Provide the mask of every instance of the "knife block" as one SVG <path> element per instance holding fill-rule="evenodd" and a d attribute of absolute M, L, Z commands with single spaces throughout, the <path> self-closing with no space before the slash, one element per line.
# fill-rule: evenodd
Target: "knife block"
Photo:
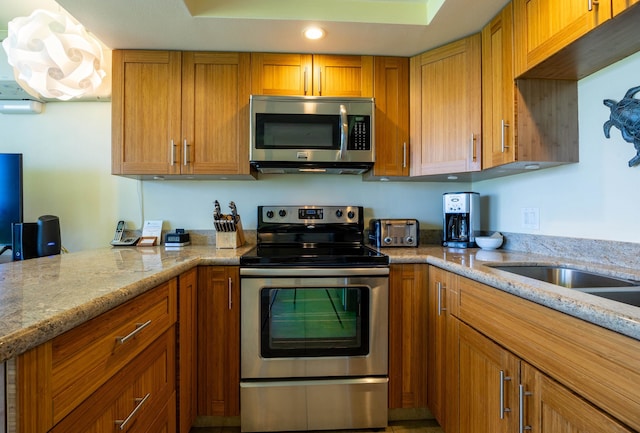
<path fill-rule="evenodd" d="M 220 231 L 216 231 L 216 248 L 223 249 L 236 248 L 241 246 L 245 244 L 245 239 L 243 231 L 240 217 L 238 215 L 238 221 L 235 225 L 235 231 L 226 232 Z"/>

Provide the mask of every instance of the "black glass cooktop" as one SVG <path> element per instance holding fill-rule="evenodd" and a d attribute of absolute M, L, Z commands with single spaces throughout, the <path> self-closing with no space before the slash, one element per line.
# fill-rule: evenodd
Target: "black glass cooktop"
<path fill-rule="evenodd" d="M 295 246 L 258 246 L 240 258 L 240 266 L 247 266 L 371 266 L 389 266 L 389 257 L 367 246 L 315 246 L 311 247 Z"/>

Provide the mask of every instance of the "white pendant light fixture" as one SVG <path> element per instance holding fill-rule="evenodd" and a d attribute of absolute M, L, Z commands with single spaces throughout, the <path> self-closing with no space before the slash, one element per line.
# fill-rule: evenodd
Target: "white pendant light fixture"
<path fill-rule="evenodd" d="M 8 62 L 13 67 L 16 80 L 27 92 L 38 98 L 53 98 L 65 101 L 95 91 L 100 85 L 105 75 L 103 68 L 104 58 L 101 43 L 87 32 L 83 26 L 72 21 L 68 16 L 43 10 L 36 10 L 28 17 L 18 17 L 8 23 L 8 37 L 1 43 L 7 54 Z"/>

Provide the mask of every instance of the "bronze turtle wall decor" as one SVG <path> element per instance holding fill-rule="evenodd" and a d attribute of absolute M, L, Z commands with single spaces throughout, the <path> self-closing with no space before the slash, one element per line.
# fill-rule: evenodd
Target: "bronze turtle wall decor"
<path fill-rule="evenodd" d="M 629 143 L 633 143 L 637 153 L 635 157 L 628 162 L 629 168 L 640 164 L 640 99 L 633 98 L 640 90 L 640 86 L 631 88 L 627 91 L 623 99 L 619 102 L 609 99 L 603 100 L 604 105 L 610 108 L 611 114 L 609 120 L 604 123 L 603 127 L 605 137 L 610 139 L 610 131 L 612 126 L 617 127 L 621 132 L 623 139 Z"/>

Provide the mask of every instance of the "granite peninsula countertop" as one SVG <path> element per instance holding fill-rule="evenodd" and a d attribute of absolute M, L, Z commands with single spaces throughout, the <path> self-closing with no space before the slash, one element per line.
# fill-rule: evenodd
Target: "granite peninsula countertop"
<path fill-rule="evenodd" d="M 238 265 L 240 256 L 255 246 L 248 244 L 238 249 L 216 249 L 214 245 L 191 246 L 176 250 L 167 250 L 163 247 L 146 247 L 106 248 L 16 262 L 0 264 L 0 362 L 18 355 L 152 288 L 198 265 Z M 521 264 L 538 263 L 564 265 L 640 281 L 640 271 L 575 261 L 540 255 L 502 250 L 455 249 L 431 245 L 418 248 L 386 248 L 381 250 L 390 256 L 391 264 L 406 263 L 428 263 L 521 297 L 640 340 L 640 307 L 635 307 L 493 269 L 485 265 L 502 263 Z"/>

